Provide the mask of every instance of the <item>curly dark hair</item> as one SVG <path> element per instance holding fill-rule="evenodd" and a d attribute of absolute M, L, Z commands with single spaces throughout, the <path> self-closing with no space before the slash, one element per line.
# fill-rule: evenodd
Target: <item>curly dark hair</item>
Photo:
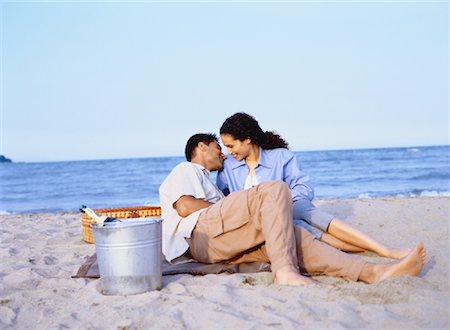
<path fill-rule="evenodd" d="M 263 131 L 254 117 L 246 113 L 240 112 L 242 113 L 236 113 L 225 120 L 220 129 L 220 134 L 228 134 L 232 136 L 236 139 L 242 141 L 246 139 L 250 139 L 252 143 L 257 145 L 264 149 L 288 148 L 288 143 L 279 135 L 272 131 Z"/>
<path fill-rule="evenodd" d="M 190 137 L 187 142 L 185 148 L 185 155 L 186 159 L 190 162 L 195 153 L 195 149 L 201 141 L 202 143 L 208 144 L 212 142 L 216 142 L 218 145 L 219 143 L 218 139 L 216 135 L 211 133 L 199 133 Z"/>

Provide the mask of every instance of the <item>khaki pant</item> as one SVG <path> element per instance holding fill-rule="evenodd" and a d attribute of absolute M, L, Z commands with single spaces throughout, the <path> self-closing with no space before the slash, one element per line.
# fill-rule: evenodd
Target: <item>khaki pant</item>
<path fill-rule="evenodd" d="M 235 192 L 205 210 L 201 214 L 189 241 L 190 252 L 196 260 L 206 263 L 226 262 L 235 263 L 258 261 L 270 262 L 274 275 L 281 268 L 288 265 L 293 266 L 303 272 L 314 274 L 323 274 L 346 278 L 356 281 L 365 263 L 362 258 L 347 254 L 319 241 L 311 234 L 302 228 L 293 226 L 292 215 L 293 210 L 290 190 L 285 183 L 278 181 L 270 181 L 246 190 Z"/>

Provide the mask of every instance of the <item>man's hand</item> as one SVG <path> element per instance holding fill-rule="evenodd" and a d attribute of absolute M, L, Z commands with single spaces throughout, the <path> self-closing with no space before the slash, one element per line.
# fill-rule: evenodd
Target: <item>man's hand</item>
<path fill-rule="evenodd" d="M 177 212 L 181 217 L 186 217 L 193 213 L 194 212 L 207 207 L 214 204 L 209 202 L 202 199 L 197 199 L 192 196 L 188 196 L 186 195 L 181 197 L 173 204 L 173 205 Z"/>

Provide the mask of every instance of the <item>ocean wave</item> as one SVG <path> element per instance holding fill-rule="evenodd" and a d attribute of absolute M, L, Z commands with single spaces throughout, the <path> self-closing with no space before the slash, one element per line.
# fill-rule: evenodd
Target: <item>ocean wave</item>
<path fill-rule="evenodd" d="M 432 172 L 424 174 L 414 176 L 409 180 L 449 180 L 450 178 L 450 173 L 449 173 L 445 170 L 441 171 L 443 172 Z"/>
<path fill-rule="evenodd" d="M 11 215 L 11 213 L 7 211 L 3 210 L 0 210 L 0 215 Z"/>
<path fill-rule="evenodd" d="M 411 192 L 409 196 L 412 197 L 420 196 L 427 197 L 450 197 L 450 192 L 448 191 L 440 192 L 432 190 L 433 191 L 425 190 L 423 191 L 422 191 L 418 194 L 412 193 Z"/>
<path fill-rule="evenodd" d="M 373 198 L 375 197 L 370 195 L 372 194 L 368 193 L 361 193 L 363 194 L 359 194 L 358 197 L 358 198 L 362 198 L 367 199 Z"/>

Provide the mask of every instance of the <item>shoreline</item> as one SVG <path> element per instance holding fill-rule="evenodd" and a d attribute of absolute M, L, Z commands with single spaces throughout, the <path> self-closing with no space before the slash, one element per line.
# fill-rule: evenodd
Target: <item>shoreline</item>
<path fill-rule="evenodd" d="M 5 329 L 30 328 L 97 328 L 101 329 L 124 328 L 212 328 L 220 326 L 230 328 L 333 328 L 426 328 L 447 329 L 449 325 L 449 219 L 450 197 L 388 197 L 377 198 L 318 199 L 314 202 L 320 207 L 384 243 L 409 248 L 422 239 L 427 249 L 427 262 L 419 277 L 402 276 L 372 285 L 323 276 L 313 277 L 322 282 L 334 285 L 331 289 L 307 287 L 286 287 L 272 284 L 271 273 L 195 276 L 182 274 L 163 277 L 162 290 L 131 296 L 105 296 L 98 292 L 98 280 L 71 278 L 87 256 L 95 253 L 95 245 L 82 242 L 81 214 L 77 212 L 33 213 L 19 213 L 0 216 L 0 251 L 2 262 L 0 269 L 0 328 Z M 363 257 L 368 260 L 389 260 L 364 252 Z"/>

